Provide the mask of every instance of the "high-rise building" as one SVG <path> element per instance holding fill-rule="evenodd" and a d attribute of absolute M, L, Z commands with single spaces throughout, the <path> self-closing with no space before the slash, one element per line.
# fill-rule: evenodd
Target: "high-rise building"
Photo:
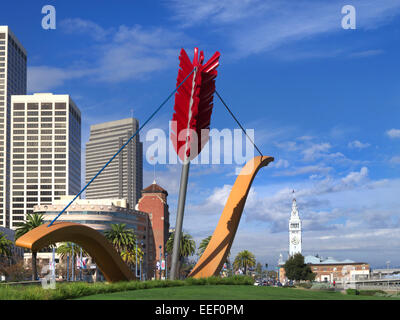
<path fill-rule="evenodd" d="M 10 110 L 11 96 L 15 94 L 21 95 L 26 94 L 27 80 L 27 52 L 12 32 L 8 26 L 0 26 L 0 226 L 10 228 L 11 224 L 10 213 L 9 209 L 10 193 L 10 126 L 11 111 Z"/>
<path fill-rule="evenodd" d="M 32 213 L 35 205 L 50 204 L 64 195 L 76 194 L 80 191 L 81 181 L 81 118 L 80 111 L 72 100 L 69 95 L 54 95 L 50 93 L 38 93 L 31 95 L 13 95 L 11 99 L 11 150 L 10 219 L 11 228 L 15 228 L 24 220 L 27 213 Z"/>
<path fill-rule="evenodd" d="M 138 134 L 130 142 L 121 152 L 109 165 L 91 184 L 86 190 L 86 199 L 115 198 L 126 198 L 130 208 L 134 208 L 141 195 L 143 180 L 143 147 Z M 86 144 L 86 182 L 87 184 L 107 162 L 137 130 L 139 126 L 138 120 L 131 118 L 97 124 L 90 127 L 90 136 L 89 140 Z"/>

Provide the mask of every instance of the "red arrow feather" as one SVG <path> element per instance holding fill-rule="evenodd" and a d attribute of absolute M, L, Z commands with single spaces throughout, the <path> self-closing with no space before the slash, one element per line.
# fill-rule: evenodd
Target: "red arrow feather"
<path fill-rule="evenodd" d="M 182 161 L 186 158 L 191 160 L 199 154 L 209 138 L 209 130 L 211 117 L 213 106 L 213 95 L 215 91 L 215 79 L 217 75 L 216 69 L 219 64 L 220 53 L 216 52 L 203 66 L 204 56 L 202 51 L 198 54 L 198 48 L 194 48 L 194 60 L 192 63 L 183 48 L 179 56 L 180 64 L 177 80 L 177 86 L 181 83 L 194 68 L 196 68 L 186 81 L 178 90 L 175 95 L 175 102 L 172 126 L 171 139 L 175 150 Z"/>

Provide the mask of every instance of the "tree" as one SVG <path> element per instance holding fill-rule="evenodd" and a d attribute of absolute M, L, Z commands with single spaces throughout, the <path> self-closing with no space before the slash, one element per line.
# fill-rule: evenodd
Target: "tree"
<path fill-rule="evenodd" d="M 199 257 L 203 254 L 208 245 L 210 241 L 212 236 L 208 236 L 208 237 L 203 239 L 200 244 L 198 249 L 198 253 L 197 253 Z"/>
<path fill-rule="evenodd" d="M 41 225 L 44 223 L 43 214 L 39 214 L 36 213 L 32 214 L 27 214 L 26 220 L 16 229 L 15 238 L 16 239 L 20 238 L 23 235 Z M 36 251 L 32 251 L 32 279 L 33 281 L 37 279 L 37 253 Z"/>
<path fill-rule="evenodd" d="M 73 258 L 75 258 L 79 256 L 80 254 L 80 250 L 82 249 L 82 253 L 83 255 L 87 255 L 86 251 L 83 249 L 79 246 L 70 242 L 65 242 L 67 243 L 63 243 L 56 249 L 56 253 L 63 259 L 67 256 L 73 257 L 72 256 L 72 246 L 74 249 L 74 253 Z"/>
<path fill-rule="evenodd" d="M 8 240 L 4 234 L 5 233 L 0 232 L 0 256 L 10 257 L 11 255 L 11 250 L 13 243 L 12 241 Z"/>
<path fill-rule="evenodd" d="M 70 242 L 66 242 L 57 247 L 56 252 L 60 257 L 61 259 L 65 259 L 68 255 L 70 257 L 70 261 L 69 263 L 67 259 L 67 264 L 71 263 L 71 271 L 73 265 L 75 270 L 76 264 L 72 262 L 77 260 L 76 259 L 80 254 L 81 248 L 82 250 L 82 254 L 87 256 L 88 255 L 86 251 L 79 246 Z"/>
<path fill-rule="evenodd" d="M 273 270 L 268 270 L 266 274 L 268 278 L 275 279 L 279 278 L 278 277 L 278 276 L 277 272 Z"/>
<path fill-rule="evenodd" d="M 119 254 L 121 254 L 125 250 L 134 250 L 136 242 L 136 237 L 132 229 L 127 229 L 125 223 L 120 224 L 111 224 L 111 229 L 104 232 L 105 237 L 112 243 Z"/>
<path fill-rule="evenodd" d="M 185 257 L 189 257 L 195 253 L 196 245 L 194 240 L 193 240 L 192 236 L 186 233 L 182 232 L 182 235 L 180 241 L 179 255 L 178 268 L 178 274 L 180 274 L 180 267 Z M 171 256 L 173 249 L 174 236 L 175 232 L 173 232 L 167 241 L 165 249 Z"/>
<path fill-rule="evenodd" d="M 142 259 L 143 259 L 144 254 L 143 250 L 139 247 L 136 248 L 127 250 L 128 249 L 126 249 L 121 252 L 121 256 L 124 261 L 129 265 L 134 266 L 132 265 L 136 264 L 136 256 L 139 264 Z"/>
<path fill-rule="evenodd" d="M 203 254 L 207 247 L 212 237 L 213 236 L 208 236 L 208 237 L 203 239 L 200 244 L 197 253 L 200 258 L 202 254 Z M 227 263 L 229 263 L 230 252 L 228 252 L 226 260 Z"/>
<path fill-rule="evenodd" d="M 259 277 L 262 276 L 262 266 L 260 262 L 258 262 L 256 266 L 256 273 Z"/>
<path fill-rule="evenodd" d="M 285 262 L 284 267 L 285 272 L 286 276 L 289 280 L 297 280 L 295 281 L 303 280 L 307 280 L 311 281 L 314 280 L 316 275 L 311 270 L 310 266 L 304 263 L 304 256 L 299 253 L 297 253 L 294 255 L 289 257 L 289 259 Z"/>
<path fill-rule="evenodd" d="M 240 268 L 244 268 L 244 273 L 246 276 L 248 267 L 254 267 L 256 263 L 256 260 L 254 254 L 253 254 L 247 250 L 242 250 L 244 251 L 239 252 L 235 258 L 234 262 L 233 264 L 236 270 Z"/>

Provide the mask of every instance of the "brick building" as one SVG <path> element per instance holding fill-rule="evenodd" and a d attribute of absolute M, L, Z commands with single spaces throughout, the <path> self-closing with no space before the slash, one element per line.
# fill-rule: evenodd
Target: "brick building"
<path fill-rule="evenodd" d="M 157 185 L 155 180 L 153 184 L 142 190 L 142 196 L 139 200 L 136 209 L 140 211 L 148 213 L 151 225 L 149 232 L 149 246 L 147 250 L 149 257 L 149 266 L 154 266 L 154 275 L 157 275 L 155 266 L 158 261 L 165 259 L 165 247 L 169 234 L 169 213 L 167 201 L 168 192 L 158 185 Z"/>

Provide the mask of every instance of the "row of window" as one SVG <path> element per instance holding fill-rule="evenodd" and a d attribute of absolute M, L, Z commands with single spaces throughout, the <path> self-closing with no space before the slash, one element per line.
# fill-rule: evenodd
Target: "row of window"
<path fill-rule="evenodd" d="M 38 191 L 25 191 L 27 192 L 21 191 L 13 191 L 13 196 L 19 197 L 17 196 L 24 196 L 26 193 L 26 196 L 38 196 Z M 55 191 L 54 190 L 54 195 L 60 196 L 61 195 L 65 195 L 65 191 L 59 190 Z M 52 195 L 52 191 L 40 191 L 40 195 Z"/>
<path fill-rule="evenodd" d="M 41 158 L 66 158 L 66 154 L 40 154 Z M 26 156 L 29 160 L 29 158 L 34 159 L 38 158 L 38 154 L 32 153 L 28 153 L 30 154 L 26 154 Z M 24 153 L 24 148 L 14 148 L 13 152 L 16 153 Z M 18 159 L 20 159 L 24 157 L 24 154 L 20 155 L 19 154 L 15 154 L 14 153 L 13 158 Z M 28 152 L 39 152 L 37 151 L 29 151 L 28 149 Z"/>
<path fill-rule="evenodd" d="M 39 103 L 27 103 L 27 106 L 25 106 L 25 103 L 14 103 L 13 106 L 13 110 L 19 111 L 30 110 L 39 110 Z M 52 103 L 48 103 L 42 102 L 41 105 L 41 110 L 51 110 L 53 109 L 52 105 L 53 105 Z M 66 103 L 54 103 L 54 108 L 56 110 L 66 110 Z"/>
<path fill-rule="evenodd" d="M 53 160 L 42 160 L 41 159 L 40 164 L 44 165 L 48 165 L 53 163 Z M 27 160 L 26 163 L 28 165 L 36 165 L 38 164 L 38 160 Z M 25 161 L 23 160 L 14 160 L 13 163 L 15 165 L 24 165 L 25 163 Z M 66 164 L 66 160 L 54 160 L 54 164 Z"/>
<path fill-rule="evenodd" d="M 21 204 L 23 207 L 23 202 L 38 202 L 39 197 L 28 197 L 26 198 L 13 198 L 13 207 L 21 207 Z M 41 196 L 40 201 L 45 202 L 52 202 L 53 199 L 50 197 L 42 197 Z M 22 202 L 22 204 L 20 203 L 18 202 Z"/>
<path fill-rule="evenodd" d="M 66 128 L 66 123 L 62 123 L 55 123 L 54 124 L 48 123 L 41 123 L 41 128 L 54 128 L 52 127 L 59 128 Z M 38 128 L 40 124 L 36 123 L 27 123 L 26 127 L 29 128 Z M 14 123 L 13 126 L 13 128 L 25 128 L 25 123 Z"/>
<path fill-rule="evenodd" d="M 28 177 L 38 177 L 38 172 L 29 172 L 25 173 L 19 172 L 14 172 L 12 176 L 15 177 L 24 177 L 25 175 Z M 40 177 L 52 177 L 52 172 L 41 172 L 40 175 Z M 54 172 L 54 176 L 57 177 L 66 177 L 66 172 Z M 0 189 L 1 191 L 1 187 L 0 185 Z"/>
<path fill-rule="evenodd" d="M 40 120 L 42 122 L 54 122 L 52 121 L 59 122 L 66 122 L 66 117 L 53 117 L 55 118 L 49 117 L 41 117 Z M 13 122 L 38 122 L 39 120 L 39 118 L 38 117 L 34 117 L 22 118 L 17 117 L 12 119 Z"/>
<path fill-rule="evenodd" d="M 39 115 L 39 111 L 26 111 L 26 113 L 24 109 L 24 111 L 15 111 L 13 112 L 13 116 L 17 117 L 21 116 L 24 117 L 25 115 L 30 116 L 37 116 Z M 53 115 L 53 111 L 41 111 L 40 114 L 42 116 L 51 116 Z M 54 115 L 59 116 L 66 116 L 66 111 L 54 111 Z M 1 67 L 0 69 L 1 71 Z"/>
<path fill-rule="evenodd" d="M 52 134 L 54 130 L 50 129 L 42 129 L 40 133 L 43 134 Z M 16 135 L 23 135 L 25 134 L 25 130 L 13 130 L 13 134 Z M 66 134 L 66 129 L 55 129 L 54 132 L 56 134 Z M 30 135 L 33 134 L 39 134 L 38 130 L 28 130 L 27 129 L 26 134 Z"/>
<path fill-rule="evenodd" d="M 61 152 L 65 153 L 66 152 L 66 148 L 54 148 L 54 150 L 51 148 L 41 148 L 40 151 L 42 153 L 49 152 L 47 153 L 56 152 Z M 23 142 L 13 142 L 13 147 L 23 147 L 25 143 Z M 36 148 L 28 148 L 27 152 L 38 152 L 38 149 Z M 27 144 L 27 146 L 32 146 L 28 144 Z"/>
<path fill-rule="evenodd" d="M 42 135 L 44 136 L 37 136 L 31 135 L 26 137 L 24 136 L 15 136 L 14 135 L 13 140 L 19 141 L 28 140 L 39 140 L 39 138 L 42 140 L 53 140 L 53 136 L 48 136 Z M 54 138 L 56 140 L 66 140 L 66 136 L 64 135 L 55 135 Z"/>

